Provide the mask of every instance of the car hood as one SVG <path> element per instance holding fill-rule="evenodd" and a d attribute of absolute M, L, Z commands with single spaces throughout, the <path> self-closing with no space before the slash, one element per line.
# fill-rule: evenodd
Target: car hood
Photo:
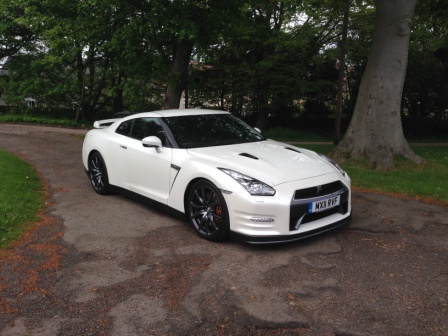
<path fill-rule="evenodd" d="M 313 152 L 299 148 L 283 143 L 269 140 L 259 142 L 220 146 L 198 148 L 188 149 L 188 153 L 194 156 L 202 158 L 208 162 L 213 162 L 217 167 L 231 169 L 259 180 L 272 186 L 287 182 L 310 178 L 327 174 L 334 173 L 335 169 L 331 164 Z"/>

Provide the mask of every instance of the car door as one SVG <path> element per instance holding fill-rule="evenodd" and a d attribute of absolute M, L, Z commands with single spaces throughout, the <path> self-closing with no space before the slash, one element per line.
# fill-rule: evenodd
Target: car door
<path fill-rule="evenodd" d="M 130 131 L 129 136 L 123 137 L 120 145 L 123 159 L 122 165 L 126 178 L 126 185 L 129 190 L 162 203 L 166 204 L 170 188 L 170 181 L 171 165 L 173 150 L 168 144 L 165 134 L 158 118 L 147 117 L 133 119 L 132 125 Z M 161 139 L 163 146 L 156 148 L 143 147 L 142 139 L 149 136 L 156 136 Z"/>

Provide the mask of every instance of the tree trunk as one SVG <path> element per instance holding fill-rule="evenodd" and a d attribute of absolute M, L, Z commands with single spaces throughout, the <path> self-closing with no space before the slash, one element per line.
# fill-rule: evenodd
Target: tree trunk
<path fill-rule="evenodd" d="M 76 56 L 77 72 L 77 76 L 78 82 L 77 82 L 80 93 L 80 98 L 78 102 L 77 103 L 76 115 L 75 120 L 77 122 L 79 121 L 81 117 L 85 117 L 83 114 L 84 95 L 85 91 L 84 76 L 84 68 L 83 66 L 82 53 L 77 51 Z"/>
<path fill-rule="evenodd" d="M 376 13 L 374 34 L 368 62 L 361 83 L 357 101 L 352 119 L 346 134 L 333 154 L 336 159 L 341 160 L 347 157 L 359 158 L 366 157 L 378 169 L 386 169 L 393 166 L 395 156 L 401 155 L 419 164 L 424 161 L 412 151 L 404 137 L 401 120 L 400 107 L 408 57 L 409 44 L 412 22 L 416 0 L 375 0 Z"/>
<path fill-rule="evenodd" d="M 337 106 L 335 119 L 334 140 L 334 144 L 338 146 L 340 139 L 340 133 L 342 112 L 343 98 L 345 79 L 345 59 L 347 44 L 348 24 L 350 5 L 350 1 L 346 0 L 347 2 L 345 6 L 344 13 L 341 38 L 340 45 L 339 67 L 338 80 L 338 87 Z"/>
<path fill-rule="evenodd" d="M 264 92 L 262 92 L 260 96 L 258 98 L 258 105 L 259 103 L 257 117 L 256 121 L 255 126 L 256 127 L 263 131 L 267 130 L 268 125 L 269 121 L 269 117 L 271 110 L 270 104 L 269 103 L 268 98 Z"/>
<path fill-rule="evenodd" d="M 114 77 L 113 84 L 115 88 L 115 93 L 113 97 L 113 106 L 112 106 L 114 115 L 115 114 L 121 112 L 123 112 L 124 106 L 123 89 L 121 88 L 122 80 L 124 77 L 124 75 L 122 71 L 120 71 L 116 79 Z"/>
<path fill-rule="evenodd" d="M 191 54 L 194 46 L 193 41 L 187 40 L 181 40 L 177 43 L 173 57 L 173 63 L 172 68 L 171 75 L 169 79 L 165 97 L 164 105 L 164 109 L 178 109 L 180 104 L 182 93 L 185 88 L 188 75 L 188 70 Z"/>
<path fill-rule="evenodd" d="M 114 115 L 120 112 L 123 112 L 124 108 L 123 90 L 119 88 L 116 88 L 115 91 L 115 95 L 113 98 L 113 105 L 112 107 Z"/>

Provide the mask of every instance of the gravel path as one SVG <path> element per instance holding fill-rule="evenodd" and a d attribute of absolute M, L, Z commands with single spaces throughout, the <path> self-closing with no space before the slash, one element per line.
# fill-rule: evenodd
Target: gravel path
<path fill-rule="evenodd" d="M 86 131 L 33 126 L 0 124 L 0 147 L 17 154 L 35 167 L 47 184 L 47 209 L 40 223 L 9 251 L 0 252 L 0 335 L 304 335 L 308 336 L 429 335 L 448 336 L 448 207 L 376 194 L 355 192 L 353 198 L 354 217 L 351 226 L 311 239 L 277 246 L 251 246 L 237 242 L 210 243 L 197 237 L 186 222 L 119 195 L 99 196 L 92 190 L 81 163 L 81 140 L 76 135 Z"/>

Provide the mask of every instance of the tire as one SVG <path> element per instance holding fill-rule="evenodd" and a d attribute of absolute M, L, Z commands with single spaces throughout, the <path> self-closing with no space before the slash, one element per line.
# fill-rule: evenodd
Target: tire
<path fill-rule="evenodd" d="M 91 182 L 92 186 L 96 193 L 102 195 L 106 195 L 110 193 L 110 189 L 107 170 L 104 160 L 101 154 L 95 151 L 90 154 L 88 161 L 88 175 Z"/>
<path fill-rule="evenodd" d="M 218 241 L 226 239 L 229 234 L 229 221 L 228 208 L 220 190 L 212 183 L 206 180 L 198 180 L 189 189 L 186 208 L 187 210 L 187 216 L 193 227 L 198 235 L 203 238 L 210 241 Z"/>

